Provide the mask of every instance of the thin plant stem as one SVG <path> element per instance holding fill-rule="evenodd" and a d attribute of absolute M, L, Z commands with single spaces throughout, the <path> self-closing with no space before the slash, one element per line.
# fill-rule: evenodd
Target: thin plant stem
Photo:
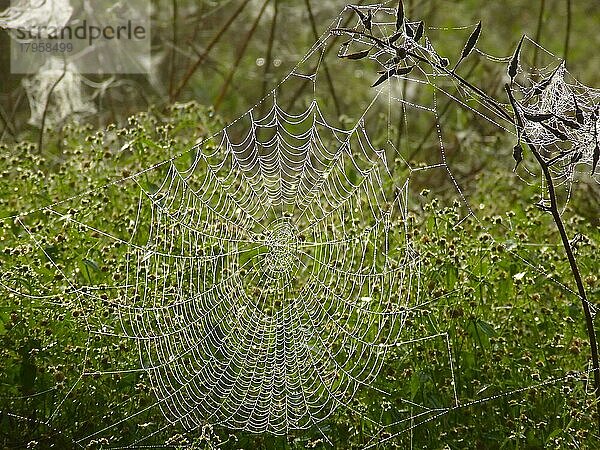
<path fill-rule="evenodd" d="M 567 18 L 565 38 L 563 54 L 563 59 L 566 60 L 568 55 L 569 50 L 571 30 L 572 18 L 572 5 L 571 0 L 566 0 L 566 12 Z"/>
<path fill-rule="evenodd" d="M 495 110 L 496 113 L 507 120 L 512 120 L 510 116 L 502 106 L 497 101 L 482 90 L 454 72 L 447 69 L 434 62 L 431 62 L 424 58 L 412 52 L 408 52 L 409 55 L 421 61 L 429 64 L 448 75 L 452 77 L 461 84 L 479 95 L 485 102 L 488 106 Z"/>
<path fill-rule="evenodd" d="M 265 61 L 265 68 L 263 77 L 262 94 L 261 98 L 264 98 L 266 95 L 268 87 L 269 76 L 271 71 L 272 53 L 274 42 L 277 22 L 278 10 L 278 0 L 274 0 L 274 6 L 273 17 L 270 29 L 269 36 L 267 51 Z"/>
<path fill-rule="evenodd" d="M 543 18 L 545 10 L 545 4 L 546 4 L 545 0 L 540 0 L 540 6 L 535 36 L 535 42 L 541 42 L 541 36 L 543 25 Z M 534 49 L 533 60 L 533 66 L 535 67 L 537 66 L 538 50 L 540 49 L 536 45 Z"/>
<path fill-rule="evenodd" d="M 421 140 L 418 146 L 413 151 L 410 155 L 407 160 L 409 161 L 416 156 L 427 142 L 436 129 L 436 124 L 437 123 L 433 122 L 430 127 Z M 454 103 L 452 99 L 449 99 L 442 109 L 438 116 L 439 119 L 442 119 L 449 110 L 451 105 Z M 479 60 L 471 66 L 469 71 L 466 75 L 466 77 L 469 77 L 479 64 Z"/>
<path fill-rule="evenodd" d="M 13 124 L 20 105 L 22 100 L 24 96 L 23 90 L 19 88 L 19 92 L 17 97 L 12 108 L 10 115 L 7 119 L 7 125 L 11 125 L 14 129 L 12 131 L 9 126 L 3 129 L 2 133 L 0 133 L 0 142 L 4 139 L 5 134 L 7 130 L 13 139 L 17 140 L 16 136 L 17 132 Z M 4 113 L 3 112 L 2 108 L 0 108 L 0 112 Z"/>
<path fill-rule="evenodd" d="M 304 78 L 301 83 L 298 89 L 295 91 L 293 96 L 291 97 L 287 107 L 288 111 L 293 106 L 296 101 L 309 84 L 310 83 L 308 79 Z M 323 51 L 322 59 L 323 61 L 333 47 L 333 43 L 337 37 L 334 37 L 330 45 L 327 46 Z M 352 17 L 348 17 L 345 21 L 342 26 L 345 27 L 350 23 Z M 354 5 L 360 6 L 366 1 L 364 0 L 360 0 Z M 313 73 L 317 68 L 318 67 L 313 67 Z"/>
<path fill-rule="evenodd" d="M 15 134 L 11 128 L 10 128 L 8 119 L 5 116 L 4 110 L 0 107 L 0 120 L 2 121 L 3 127 L 2 131 L 0 135 L 0 140 L 2 140 L 6 132 L 8 132 L 14 139 L 15 135 Z"/>
<path fill-rule="evenodd" d="M 189 68 L 175 91 L 171 96 L 171 103 L 177 100 L 195 72 L 207 57 L 213 48 L 219 41 L 235 20 L 241 13 L 249 3 L 250 0 L 244 0 L 238 8 L 229 18 L 209 43 L 203 52 L 199 55 L 197 59 Z"/>
<path fill-rule="evenodd" d="M 37 150 L 38 154 L 42 152 L 44 132 L 45 132 L 45 125 L 51 97 L 55 89 L 65 76 L 66 72 L 67 65 L 66 60 L 63 60 L 63 70 L 61 74 L 58 79 L 54 82 L 49 91 L 46 100 L 44 109 L 41 120 L 41 126 L 39 135 L 38 140 L 38 146 Z"/>
<path fill-rule="evenodd" d="M 600 366 L 597 342 L 593 319 L 589 303 L 578 265 L 559 210 L 556 193 L 553 180 L 548 165 L 525 132 L 523 132 L 523 138 L 541 168 L 547 185 L 548 197 L 550 201 L 550 205 L 548 209 L 552 216 L 558 232 L 561 238 L 562 244 L 568 260 L 572 274 L 577 286 L 578 293 L 582 303 L 586 324 L 588 337 L 591 349 L 592 364 L 594 376 L 594 388 L 596 400 L 597 422 L 598 428 L 600 431 Z"/>
<path fill-rule="evenodd" d="M 240 50 L 232 68 L 227 77 L 213 105 L 216 112 L 218 110 L 224 98 L 242 59 L 249 43 L 256 31 L 263 15 L 270 0 L 265 0 L 250 30 L 243 41 L 243 44 Z"/>
<path fill-rule="evenodd" d="M 338 118 L 341 114 L 340 106 L 331 75 L 327 65 L 324 60 L 322 63 L 325 75 L 332 97 Z M 310 0 L 305 0 L 306 9 L 307 9 L 311 26 L 315 39 L 316 41 L 319 37 L 313 12 L 310 4 Z"/>
<path fill-rule="evenodd" d="M 178 4 L 177 0 L 172 0 L 172 46 L 170 58 L 169 90 L 169 96 L 171 96 L 173 92 L 174 84 L 175 71 L 176 55 L 176 50 L 178 43 L 178 33 L 177 31 L 178 27 L 177 23 L 178 19 Z"/>

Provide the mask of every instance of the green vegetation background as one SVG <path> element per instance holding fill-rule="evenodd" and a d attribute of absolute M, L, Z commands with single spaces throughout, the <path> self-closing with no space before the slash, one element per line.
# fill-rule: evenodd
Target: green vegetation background
<path fill-rule="evenodd" d="M 435 409 L 452 403 L 451 373 L 444 339 L 415 343 L 391 352 L 377 385 L 394 393 L 384 401 L 376 393 L 362 390 L 352 404 L 362 415 L 341 411 L 321 427 L 336 448 L 361 448 L 369 442 L 391 438 L 379 447 L 443 449 L 600 448 L 586 377 L 566 375 L 586 370 L 589 350 L 578 299 L 522 262 L 521 255 L 564 284 L 572 286 L 569 269 L 550 219 L 534 206 L 538 189 L 525 185 L 512 174 L 511 145 L 461 113 L 449 112 L 444 121 L 453 134 L 448 152 L 487 231 L 474 219 L 453 227 L 461 209 L 449 187 L 435 179 L 421 179 L 411 198 L 412 238 L 423 260 L 421 286 L 436 303 L 415 313 L 403 339 L 449 331 L 458 394 L 462 403 L 475 403 L 397 435 L 415 423 L 409 421 L 381 432 L 361 415 L 390 424 L 415 414 L 401 398 Z M 98 114 L 45 131 L 43 148 L 38 152 L 39 129 L 27 124 L 29 109 L 20 78 L 4 70 L 0 76 L 0 105 L 4 119 L 0 157 L 0 216 L 5 217 L 52 203 L 140 170 L 188 148 L 200 137 L 209 135 L 253 105 L 302 56 L 315 39 L 306 2 L 280 0 L 270 5 L 253 35 L 252 26 L 263 2 L 251 0 L 175 96 L 184 77 L 242 2 L 154 1 L 154 51 L 162 58 L 151 77 L 125 77 L 96 99 Z M 94 433 L 100 424 L 118 423 L 156 401 L 144 374 L 119 374 L 78 381 L 83 363 L 98 370 L 135 365 L 137 350 L 131 342 L 90 335 L 86 325 L 114 313 L 110 297 L 76 310 L 68 298 L 53 304 L 32 297 L 44 294 L 46 288 L 69 287 L 17 220 L 0 221 L 0 280 L 31 298 L 0 288 L 0 444 L 7 448 L 71 448 L 75 439 Z M 484 23 L 479 47 L 494 55 L 509 55 L 523 32 L 557 55 L 564 54 L 568 26 L 567 67 L 582 83 L 599 87 L 600 8 L 594 1 L 467 1 L 407 0 L 409 15 L 441 28 Z M 98 260 L 91 250 L 97 237 L 65 228 L 58 219 L 31 216 L 23 220 L 28 229 L 38 229 L 54 259 L 81 284 L 119 280 L 125 267 L 117 249 L 112 260 Z M 581 234 L 577 254 L 592 301 L 598 299 L 598 185 L 582 180 L 565 213 L 571 236 Z M 220 441 L 228 448 L 329 448 L 317 430 L 280 437 L 250 435 L 218 429 L 190 435 L 176 425 L 155 436 L 155 445 L 210 447 Z M 135 210 L 135 192 L 99 191 L 85 208 L 90 226 L 126 228 Z M 157 409 L 121 422 L 91 446 L 99 448 L 130 443 L 149 425 L 165 419 Z M 335 83 L 344 113 L 351 117 L 359 112 L 369 96 L 370 73 L 366 65 L 363 74 Z M 337 0 L 324 4 L 310 2 L 318 35 L 345 4 Z M 447 54 L 457 54 L 467 34 L 448 33 L 439 47 Z M 481 67 L 471 73 L 488 91 L 495 92 L 497 75 Z M 479 151 L 478 157 L 466 156 L 465 129 Z M 527 386 L 528 390 L 481 403 L 476 400 Z M 7 50 L 0 54 L 2 67 L 9 67 Z M 0 47 L 6 50 L 9 38 L 2 33 Z M 49 426 L 43 424 L 60 405 Z M 511 253 L 497 242 L 510 243 Z M 560 382 L 542 384 L 555 376 Z M 270 34 L 276 13 L 275 33 Z"/>

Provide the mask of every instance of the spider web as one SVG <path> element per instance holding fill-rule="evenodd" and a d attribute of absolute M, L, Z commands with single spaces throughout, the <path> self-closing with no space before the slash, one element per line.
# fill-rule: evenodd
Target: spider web
<path fill-rule="evenodd" d="M 598 172 L 596 168 L 598 156 L 598 109 L 600 102 L 600 91 L 583 85 L 574 78 L 566 69 L 566 64 L 550 53 L 545 53 L 552 61 L 544 69 L 528 68 L 523 70 L 522 78 L 514 90 L 520 97 L 519 104 L 525 119 L 525 131 L 535 145 L 543 150 L 543 158 L 549 165 L 557 185 L 563 189 L 565 208 L 571 196 L 573 185 L 585 176 L 590 174 L 598 183 Z M 531 183 L 531 176 L 536 174 L 530 167 L 523 171 L 526 182 Z M 551 116 L 549 120 L 537 121 L 536 116 Z M 548 202 L 546 193 L 542 193 L 542 205 Z M 537 44 L 527 40 L 535 48 Z"/>
<path fill-rule="evenodd" d="M 415 66 L 410 74 L 394 76 L 369 92 L 368 106 L 355 118 L 336 116 L 322 66 L 335 67 L 339 77 L 370 77 L 337 58 L 372 45 L 372 41 L 352 32 L 338 55 L 330 54 L 348 17 L 355 21 L 352 30 L 363 30 L 352 9 L 346 8 L 291 72 L 268 96 L 217 134 L 201 141 L 187 152 L 74 197 L 8 218 L 26 231 L 28 251 L 41 251 L 66 282 L 58 294 L 52 282 L 26 293 L 17 279 L 1 281 L 11 296 L 38 299 L 61 308 L 84 311 L 77 333 L 86 335 L 86 348 L 73 357 L 81 375 L 55 400 L 45 418 L 36 421 L 80 446 L 130 447 L 190 445 L 189 436 L 209 436 L 213 427 L 284 436 L 297 430 L 316 429 L 327 440 L 326 422 L 335 414 L 350 410 L 374 426 L 372 447 L 453 412 L 563 381 L 569 374 L 471 399 L 459 398 L 449 329 L 438 323 L 428 331 L 411 328 L 411 318 L 441 306 L 448 293 L 425 292 L 420 281 L 423 259 L 413 242 L 410 215 L 411 192 L 424 187 L 453 190 L 459 206 L 454 228 L 470 218 L 479 221 L 477 208 L 472 207 L 462 188 L 461 171 L 451 168 L 441 123 L 440 99 L 446 96 L 480 119 L 512 133 L 512 125 L 480 95 L 459 85 L 445 72 L 408 56 L 401 67 Z M 555 171 L 568 195 L 581 166 L 593 164 L 594 115 L 599 93 L 569 79 L 564 65 L 556 60 L 530 77 L 524 76 L 516 86 L 524 109 L 555 113 L 556 128 L 583 145 L 582 156 L 573 164 L 566 164 L 556 134 L 536 122 L 528 124 L 527 132 L 559 162 Z M 390 366 L 427 340 L 438 342 L 441 377 L 445 380 L 435 407 L 403 397 L 401 411 L 389 417 L 358 409 L 356 399 L 364 390 L 389 398 L 389 384 L 381 382 Z M 101 423 L 75 425 L 72 431 L 57 430 L 53 424 L 71 405 L 82 388 L 106 379 L 147 381 L 152 401 L 131 400 L 112 406 Z M 60 222 L 61 232 L 84 235 L 87 251 L 85 271 L 94 267 L 94 254 L 108 261 L 124 261 L 124 275 L 113 284 L 93 282 L 67 262 L 61 262 L 45 242 L 57 233 L 53 226 Z M 101 203 L 108 218 L 116 206 L 109 201 L 114 196 L 133 198 L 128 227 L 107 223 L 98 228 L 89 205 Z M 379 6 L 360 7 L 373 13 L 373 28 L 383 37 L 393 36 L 396 9 Z M 426 34 L 419 40 L 403 37 L 406 48 L 441 65 L 443 61 Z M 525 269 L 572 292 L 526 252 L 512 253 Z M 106 338 L 118 348 L 134 343 L 138 361 L 120 357 L 95 343 Z M 526 160 L 518 172 L 526 182 L 544 187 L 535 168 Z M 585 124 L 576 130 L 559 121 L 575 114 L 575 101 L 584 114 Z M 385 71 L 394 55 L 374 50 L 369 57 Z M 430 124 L 436 146 L 414 153 Z M 132 425 L 140 428 L 135 441 L 123 442 L 117 436 Z M 539 78 L 552 80 L 540 94 L 531 94 Z M 97 351 L 112 355 L 99 364 L 87 356 Z M 505 64 L 510 58 L 496 59 L 477 50 L 490 61 Z M 174 429 L 182 432 L 177 438 L 167 439 Z M 419 22 L 407 22 L 414 34 Z M 498 237 L 504 233 L 485 226 Z M 430 186 L 437 174 L 439 185 Z"/>
<path fill-rule="evenodd" d="M 269 113 L 256 119 L 251 110 L 243 124 L 248 133 L 235 142 L 227 129 L 197 152 L 190 166 L 182 172 L 172 163 L 154 192 L 145 191 L 138 210 L 141 217 L 151 217 L 150 223 L 137 223 L 133 239 L 144 242 L 128 255 L 126 306 L 120 310 L 129 337 L 139 340 L 143 366 L 149 373 L 165 416 L 192 429 L 205 421 L 254 432 L 284 433 L 289 430 L 307 428 L 328 417 L 339 404 L 346 402 L 360 385 L 369 385 L 379 372 L 386 348 L 393 344 L 402 316 L 392 311 L 405 303 L 406 284 L 411 282 L 414 263 L 403 224 L 405 213 L 401 191 L 395 192 L 382 157 L 372 146 L 361 125 L 347 131 L 329 126 L 314 101 L 302 115 L 287 115 L 274 100 Z M 392 225 L 399 233 L 391 235 Z"/>

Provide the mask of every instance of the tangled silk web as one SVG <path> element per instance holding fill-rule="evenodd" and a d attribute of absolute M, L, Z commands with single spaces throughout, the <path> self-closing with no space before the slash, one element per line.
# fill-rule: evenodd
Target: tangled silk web
<path fill-rule="evenodd" d="M 582 171 L 598 176 L 597 164 L 600 158 L 600 150 L 598 140 L 600 91 L 582 85 L 567 72 L 564 62 L 555 62 L 555 67 L 550 66 L 542 70 L 537 70 L 518 85 L 516 91 L 520 95 L 519 108 L 525 123 L 525 131 L 535 145 L 543 150 L 543 157 L 550 167 L 556 180 L 570 190 L 573 182 Z"/>
<path fill-rule="evenodd" d="M 409 186 L 423 175 L 445 178 L 456 191 L 466 217 L 476 215 L 447 161 L 437 96 L 447 96 L 477 116 L 510 131 L 513 125 L 493 110 L 483 97 L 459 85 L 445 72 L 409 56 L 401 63 L 412 72 L 393 76 L 370 91 L 369 106 L 341 124 L 323 69 L 334 67 L 341 77 L 357 75 L 343 56 L 373 46 L 364 36 L 352 33 L 338 55 L 340 29 L 362 30 L 364 23 L 347 7 L 276 89 L 228 127 L 181 155 L 82 195 L 42 208 L 76 230 L 102 238 L 92 248 L 98 255 L 124 245 L 127 271 L 124 282 L 114 286 L 69 283 L 79 303 L 111 297 L 116 316 L 101 323 L 89 322 L 89 332 L 135 342 L 139 351 L 138 367 L 97 368 L 83 363 L 82 375 L 56 405 L 45 423 L 50 426 L 78 383 L 91 383 L 99 377 L 140 372 L 148 375 L 156 401 L 149 405 L 140 405 L 124 419 L 72 436 L 82 446 L 153 410 L 163 411 L 164 423 L 150 422 L 135 442 L 114 445 L 143 446 L 176 424 L 191 432 L 208 424 L 257 433 L 284 434 L 317 426 L 339 409 L 354 409 L 353 397 L 360 389 L 373 390 L 385 397 L 377 382 L 388 351 L 425 339 L 441 339 L 447 349 L 449 403 L 433 409 L 405 400 L 413 412 L 397 422 L 385 425 L 395 432 L 409 429 L 462 406 L 456 392 L 451 346 L 445 329 L 428 334 L 406 329 L 407 312 L 434 303 L 436 299 L 412 297 L 419 292 L 420 257 L 411 245 L 408 212 Z M 597 110 L 598 92 L 568 82 L 565 68 L 557 59 L 542 72 L 553 77 L 542 92 L 532 96 L 527 80 L 520 80 L 522 108 L 549 110 L 559 117 L 575 114 L 575 100 L 585 116 L 585 126 L 571 132 L 588 144 L 576 164 L 591 163 L 594 153 L 589 134 L 596 125 L 590 119 Z M 138 192 L 139 198 L 127 234 L 89 226 L 85 199 L 116 185 Z M 412 34 L 402 37 L 405 48 L 440 65 L 444 61 L 418 23 L 407 22 Z M 372 28 L 384 37 L 394 35 L 395 8 L 372 7 Z M 413 149 L 418 142 L 421 123 L 432 124 L 438 147 L 413 164 Z M 557 146 L 556 135 L 536 122 L 528 130 L 534 140 Z M 375 49 L 369 56 L 385 69 L 393 55 Z M 510 58 L 496 59 L 478 50 L 479 56 L 504 65 Z M 523 177 L 537 175 L 526 163 Z M 35 231 L 28 228 L 33 243 L 39 246 Z M 549 277 L 543 269 L 530 267 Z M 503 396 L 498 394 L 475 403 Z"/>
<path fill-rule="evenodd" d="M 12 2 L 10 7 L 0 13 L 0 27 L 14 30 L 32 27 L 40 27 L 44 26 L 52 29 L 63 27 L 67 24 L 74 10 L 69 0 L 17 0 Z"/>
<path fill-rule="evenodd" d="M 23 78 L 22 83 L 30 104 L 31 114 L 28 123 L 41 128 L 43 119 L 46 126 L 52 127 L 64 122 L 67 118 L 74 120 L 79 117 L 97 113 L 93 101 L 84 95 L 84 80 L 74 63 L 66 63 L 57 58 L 50 58 L 40 68 L 37 73 L 29 78 Z M 48 97 L 51 90 L 52 94 L 49 101 Z"/>

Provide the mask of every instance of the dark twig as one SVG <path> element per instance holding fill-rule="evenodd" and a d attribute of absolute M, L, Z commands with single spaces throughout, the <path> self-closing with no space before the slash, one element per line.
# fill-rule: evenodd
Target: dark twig
<path fill-rule="evenodd" d="M 396 140 L 396 149 L 400 149 L 401 145 L 401 139 L 404 132 L 405 121 L 406 111 L 406 106 L 403 104 L 399 115 L 398 124 L 398 130 Z M 402 87 L 401 91 L 403 100 L 407 95 L 408 84 L 406 79 L 402 79 Z"/>
<path fill-rule="evenodd" d="M 427 64 L 453 78 L 463 86 L 468 88 L 482 98 L 488 106 L 495 110 L 496 113 L 504 119 L 512 122 L 512 117 L 506 111 L 499 102 L 485 92 L 468 81 L 459 75 L 436 62 L 428 59 L 412 51 L 407 51 L 406 55 L 420 62 Z M 331 30 L 335 32 L 351 34 L 360 36 L 369 39 L 376 45 L 382 49 L 386 50 L 391 54 L 395 54 L 400 49 L 393 44 L 390 44 L 383 40 L 361 31 L 347 28 L 340 28 Z"/>
<path fill-rule="evenodd" d="M 555 189 L 549 163 L 542 157 L 536 146 L 531 140 L 523 128 L 520 113 L 513 103 L 517 125 L 520 129 L 520 134 L 535 158 L 542 171 L 546 183 L 550 205 L 545 208 L 552 216 L 563 245 L 578 292 L 582 305 L 586 322 L 587 332 L 591 350 L 592 364 L 594 375 L 594 388 L 596 400 L 597 416 L 597 423 L 599 431 L 600 429 L 600 365 L 596 335 L 590 306 L 577 262 L 560 213 Z M 504 86 L 508 96 L 512 98 L 509 84 Z"/>

